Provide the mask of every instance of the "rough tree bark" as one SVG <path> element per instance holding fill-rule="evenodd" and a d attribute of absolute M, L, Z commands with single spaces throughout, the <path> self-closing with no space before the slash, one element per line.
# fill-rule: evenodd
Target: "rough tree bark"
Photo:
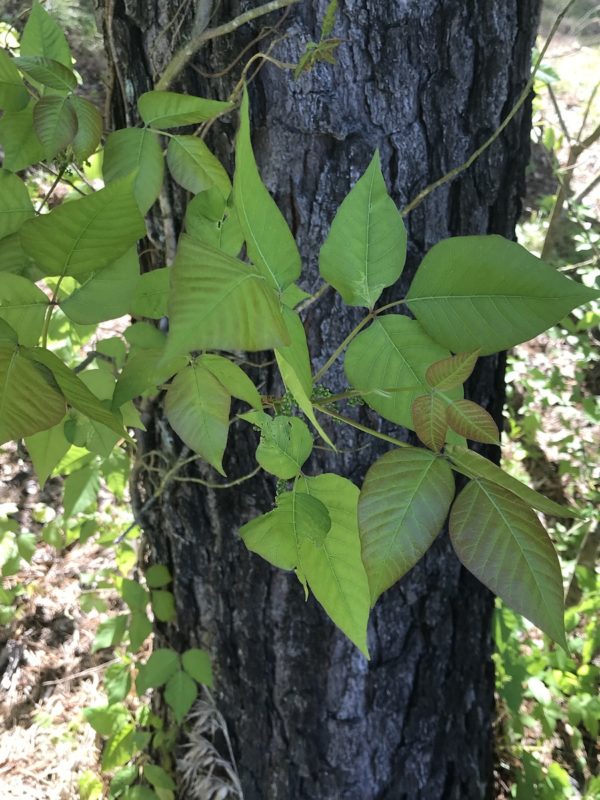
<path fill-rule="evenodd" d="M 217 703 L 228 723 L 246 800 L 479 800 L 491 796 L 493 688 L 490 625 L 493 597 L 459 565 L 443 533 L 419 565 L 383 597 L 374 612 L 369 635 L 370 663 L 337 631 L 312 599 L 306 605 L 299 582 L 247 553 L 236 532 L 240 524 L 272 507 L 273 483 L 263 475 L 230 491 L 206 491 L 190 484 L 172 483 L 142 522 L 151 559 L 171 565 L 175 578 L 177 624 L 161 632 L 178 648 L 197 644 L 209 648 L 214 658 Z M 292 226 L 307 266 L 302 285 L 311 290 L 318 286 L 316 257 L 336 208 L 378 146 L 393 198 L 402 206 L 424 186 L 464 160 L 498 125 L 527 81 L 539 0 L 342 0 L 335 33 L 343 40 L 336 65 L 321 65 L 297 81 L 273 66 L 264 66 L 251 88 L 254 142 L 262 174 Z M 402 296 L 421 257 L 439 239 L 452 235 L 488 232 L 513 237 L 528 152 L 529 112 L 525 108 L 471 170 L 432 195 L 408 217 L 409 261 L 401 282 L 388 297 Z M 191 34 L 193 5 L 174 0 L 106 0 L 104 24 L 115 78 L 111 101 L 115 126 L 136 121 L 134 98 L 151 87 L 176 48 Z M 319 365 L 357 320 L 331 291 L 305 315 L 312 355 Z M 313 473 L 335 469 L 358 483 L 383 446 L 336 427 L 332 429 L 342 451 L 335 459 L 322 450 L 310 465 Z M 287 34 L 274 51 L 282 60 L 296 61 L 306 42 L 317 37 L 326 1 L 304 1 L 290 11 L 275 35 Z M 192 63 L 206 72 L 222 71 L 262 28 L 282 17 L 280 12 L 209 45 Z M 503 398 L 503 356 L 485 358 L 469 385 L 469 394 L 500 420 Z M 225 98 L 239 75 L 239 65 L 221 78 L 208 79 L 189 67 L 173 89 Z M 162 420 L 160 400 L 146 409 L 147 434 L 141 439 L 144 451 L 159 447 L 174 459 L 181 448 Z M 255 434 L 234 425 L 226 468 L 231 477 L 247 473 L 254 465 Z M 212 146 L 231 165 L 234 117 L 213 127 Z M 182 197 L 170 184 L 162 201 L 163 220 L 172 208 L 175 233 L 180 229 Z M 257 3 L 221 0 L 211 24 L 222 23 Z M 141 501 L 154 491 L 151 477 L 140 472 L 135 490 Z M 268 368 L 252 373 L 270 388 L 276 378 Z M 328 382 L 335 391 L 345 384 L 339 364 Z M 157 214 L 155 240 L 162 236 Z M 372 426 L 376 417 L 362 410 Z"/>

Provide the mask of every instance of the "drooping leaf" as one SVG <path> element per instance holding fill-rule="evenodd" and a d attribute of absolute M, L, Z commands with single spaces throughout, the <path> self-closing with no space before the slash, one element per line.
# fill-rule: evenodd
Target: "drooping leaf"
<path fill-rule="evenodd" d="M 133 316 L 144 317 L 151 319 L 159 319 L 166 316 L 170 281 L 170 270 L 166 268 L 151 270 L 153 271 L 142 274 L 136 284 L 135 290 L 130 302 L 130 312 Z"/>
<path fill-rule="evenodd" d="M 14 63 L 18 68 L 37 83 L 60 92 L 69 92 L 75 89 L 77 85 L 77 79 L 72 70 L 60 62 L 53 59 L 37 55 L 15 58 Z"/>
<path fill-rule="evenodd" d="M 21 179 L 6 169 L 0 169 L 0 240 L 18 231 L 23 223 L 28 219 L 34 216 L 34 211 L 27 188 Z"/>
<path fill-rule="evenodd" d="M 34 434 L 52 427 L 62 420 L 66 411 L 64 398 L 53 383 L 51 374 L 43 367 L 33 363 L 24 356 L 24 348 L 19 348 L 15 345 L 0 344 L 0 444 Z"/>
<path fill-rule="evenodd" d="M 289 308 L 283 305 L 282 312 L 289 338 L 289 344 L 275 348 L 275 354 L 279 370 L 284 384 L 300 408 L 313 425 L 324 441 L 331 447 L 335 449 L 333 444 L 316 418 L 311 400 L 313 386 L 310 359 L 305 331 L 299 315 Z"/>
<path fill-rule="evenodd" d="M 45 158 L 49 161 L 72 142 L 77 132 L 77 117 L 67 97 L 59 95 L 48 95 L 39 99 L 35 106 L 33 114 L 34 129 L 43 147 Z"/>
<path fill-rule="evenodd" d="M 229 255 L 237 256 L 240 252 L 243 242 L 243 235 L 235 208 L 229 207 L 218 188 L 214 187 L 196 195 L 187 205 L 184 222 L 187 232 L 194 237 L 217 249 L 222 250 Z"/>
<path fill-rule="evenodd" d="M 252 267 L 184 234 L 180 240 L 176 258 L 172 267 L 171 292 L 169 300 L 170 328 L 166 352 L 167 356 L 203 349 L 243 350 L 252 351 L 271 349 L 287 344 L 288 336 L 275 293 L 264 278 Z"/>
<path fill-rule="evenodd" d="M 308 538 L 301 539 L 300 547 L 300 567 L 311 590 L 330 618 L 368 658 L 368 652 L 366 636 L 370 604 L 369 586 L 362 560 L 357 518 L 358 488 L 345 478 L 332 474 L 325 474 L 300 480 L 299 486 L 311 496 L 321 501 L 327 510 L 331 520 L 331 528 L 322 544 L 316 544 Z"/>
<path fill-rule="evenodd" d="M 213 682 L 213 678 L 211 662 L 209 654 L 205 651 L 197 648 L 193 648 L 186 651 L 182 654 L 182 665 L 184 670 L 197 682 L 212 688 Z"/>
<path fill-rule="evenodd" d="M 454 480 L 448 465 L 434 454 L 424 449 L 404 448 L 390 451 L 373 464 L 366 475 L 358 503 L 358 514 L 363 560 L 368 577 L 372 603 L 411 569 L 427 551 L 441 530 L 454 495 Z"/>
<path fill-rule="evenodd" d="M 157 648 L 151 655 L 146 663 L 140 667 L 136 683 L 138 694 L 139 696 L 149 688 L 157 688 L 163 685 L 179 670 L 180 663 L 179 655 L 173 650 L 169 648 Z"/>
<path fill-rule="evenodd" d="M 124 429 L 119 414 L 112 412 L 101 403 L 76 374 L 49 350 L 42 348 L 22 348 L 22 355 L 35 365 L 42 365 L 49 370 L 68 404 L 92 420 L 101 423 L 119 435 L 128 438 L 127 433 Z"/>
<path fill-rule="evenodd" d="M 397 281 L 402 271 L 406 255 L 406 231 L 399 212 L 387 191 L 381 170 L 379 152 L 376 151 L 368 168 L 341 204 L 332 223 L 330 232 L 320 252 L 320 270 L 322 277 L 338 291 L 348 306 L 363 306 L 372 309 L 384 289 Z"/>
<path fill-rule="evenodd" d="M 453 546 L 462 564 L 513 609 L 526 617 L 566 649 L 563 615 L 564 607 L 562 579 L 558 558 L 551 541 L 536 515 L 520 498 L 501 487 L 482 479 L 468 484 L 454 503 L 450 516 L 450 535 Z"/>
<path fill-rule="evenodd" d="M 117 381 L 113 398 L 113 408 L 118 409 L 125 403 L 141 395 L 164 382 L 184 368 L 188 360 L 186 356 L 177 356 L 159 365 L 159 361 L 163 353 L 162 348 L 151 348 L 147 349 L 141 349 L 130 355 Z"/>
<path fill-rule="evenodd" d="M 33 124 L 33 111 L 36 101 L 31 101 L 25 108 L 19 111 L 10 112 L 6 111 L 0 120 L 0 142 L 4 152 L 3 167 L 14 172 L 20 171 L 42 160 L 44 155 L 42 146 L 35 132 Z"/>
<path fill-rule="evenodd" d="M 72 94 L 69 98 L 69 102 L 76 116 L 77 122 L 77 132 L 72 142 L 72 146 L 75 157 L 79 162 L 83 162 L 91 156 L 99 146 L 102 134 L 103 126 L 102 116 L 96 107 L 86 99 Z"/>
<path fill-rule="evenodd" d="M 108 185 L 135 172 L 134 192 L 140 212 L 144 215 L 159 196 L 164 178 L 164 160 L 161 146 L 157 135 L 145 129 L 128 128 L 115 131 L 108 136 L 104 149 L 103 164 L 103 176 Z"/>
<path fill-rule="evenodd" d="M 259 394 L 254 384 L 246 374 L 239 366 L 228 359 L 214 354 L 204 354 L 198 359 L 199 363 L 213 374 L 232 396 L 244 401 L 257 410 L 262 410 L 262 402 Z"/>
<path fill-rule="evenodd" d="M 426 372 L 426 381 L 430 387 L 435 388 L 440 391 L 446 391 L 457 387 L 465 382 L 471 374 L 479 356 L 479 349 L 469 353 L 459 353 L 454 356 L 438 361 L 430 365 Z"/>
<path fill-rule="evenodd" d="M 229 197 L 232 188 L 230 179 L 221 163 L 209 149 L 203 140 L 193 136 L 175 136 L 170 138 L 167 153 L 167 163 L 171 174 L 177 183 L 194 194 L 204 191 L 213 187 L 219 190 L 225 199 Z"/>
<path fill-rule="evenodd" d="M 0 283 L 0 318 L 8 322 L 17 333 L 20 344 L 33 346 L 37 344 L 41 332 L 48 303 L 48 299 L 44 292 L 30 281 L 18 275 L 9 274 L 4 274 Z"/>
<path fill-rule="evenodd" d="M 138 109 L 145 125 L 163 130 L 169 128 L 177 127 L 204 122 L 232 109 L 233 103 L 219 101 L 166 91 L 150 91 L 140 96 L 137 102 Z"/>
<path fill-rule="evenodd" d="M 441 450 L 445 442 L 448 429 L 448 424 L 446 420 L 446 405 L 440 397 L 434 394 L 429 394 L 416 397 L 412 404 L 413 427 L 420 440 L 428 447 L 437 452 Z"/>
<path fill-rule="evenodd" d="M 507 473 L 487 459 L 475 452 L 464 447 L 452 444 L 446 446 L 445 453 L 461 473 L 471 478 L 484 478 L 488 481 L 507 490 L 521 498 L 527 504 L 547 515 L 557 517 L 573 517 L 578 516 L 577 510 L 560 505 L 547 498 Z"/>
<path fill-rule="evenodd" d="M 91 464 L 73 472 L 64 481 L 63 514 L 65 520 L 79 513 L 87 511 L 95 503 L 100 486 L 100 474 L 97 464 Z"/>
<path fill-rule="evenodd" d="M 250 137 L 249 104 L 247 90 L 245 90 L 240 110 L 240 126 L 236 142 L 236 165 L 234 179 L 234 202 L 246 243 L 249 257 L 258 268 L 263 276 L 269 279 L 273 287 L 282 291 L 299 277 L 301 269 L 300 257 L 295 241 L 283 216 L 261 180 L 255 160 Z"/>
<path fill-rule="evenodd" d="M 62 419 L 57 425 L 25 438 L 25 443 L 37 475 L 39 484 L 42 487 L 53 470 L 60 462 L 71 446 L 64 433 L 64 424 Z"/>
<path fill-rule="evenodd" d="M 4 49 L 0 49 L 0 109 L 7 111 L 19 111 L 26 107 L 30 100 L 30 96 L 16 67 L 13 62 Z"/>
<path fill-rule="evenodd" d="M 224 475 L 222 460 L 227 441 L 229 420 L 230 396 L 228 392 L 209 370 L 196 361 L 178 373 L 169 387 L 165 401 L 165 412 L 170 424 L 185 444 L 204 458 L 219 472 Z"/>
<path fill-rule="evenodd" d="M 124 316 L 129 312 L 139 280 L 139 259 L 135 248 L 130 248 L 126 253 L 118 258 L 111 264 L 90 276 L 81 286 L 65 298 L 60 304 L 62 311 L 74 322 L 80 324 L 95 324 Z"/>
<path fill-rule="evenodd" d="M 386 315 L 378 318 L 352 341 L 346 353 L 344 366 L 350 385 L 363 392 L 366 403 L 387 419 L 412 430 L 413 424 L 411 408 L 416 397 L 430 392 L 425 380 L 426 365 L 446 357 L 450 354 L 428 336 L 418 322 L 401 315 Z M 448 392 L 448 397 L 459 400 L 462 396 L 462 388 L 457 388 Z"/>
<path fill-rule="evenodd" d="M 532 338 L 557 322 L 574 308 L 599 296 L 600 292 L 568 279 L 517 244 L 498 236 L 468 236 L 448 239 L 437 244 L 429 252 L 419 267 L 407 296 L 407 305 L 430 336 L 454 352 L 463 352 L 480 348 L 482 355 L 488 355 Z"/>
<path fill-rule="evenodd" d="M 73 62 L 66 38 L 61 28 L 51 15 L 36 1 L 33 5 L 20 40 L 20 56 L 42 56 L 59 62 L 69 68 Z"/>
<path fill-rule="evenodd" d="M 168 680 L 164 694 L 165 700 L 173 712 L 177 723 L 181 723 L 197 698 L 198 690 L 195 682 L 183 670 L 179 670 Z"/>
<path fill-rule="evenodd" d="M 145 232 L 145 226 L 133 193 L 132 176 L 115 182 L 103 189 L 90 195 L 61 205 L 47 214 L 25 222 L 21 229 L 21 239 L 24 249 L 48 275 L 70 275 L 77 278 L 95 272 L 113 262 L 127 251 Z"/>
<path fill-rule="evenodd" d="M 290 479 L 299 474 L 304 463 L 312 451 L 313 441 L 309 430 L 303 421 L 296 417 L 279 416 L 266 420 L 262 427 L 260 442 L 256 452 L 256 458 L 259 464 L 267 471 L 282 479 Z"/>
<path fill-rule="evenodd" d="M 469 400 L 458 400 L 453 402 L 446 407 L 446 419 L 452 429 L 466 438 L 475 441 L 492 444 L 499 444 L 499 432 L 495 422 L 489 413 L 479 405 Z"/>

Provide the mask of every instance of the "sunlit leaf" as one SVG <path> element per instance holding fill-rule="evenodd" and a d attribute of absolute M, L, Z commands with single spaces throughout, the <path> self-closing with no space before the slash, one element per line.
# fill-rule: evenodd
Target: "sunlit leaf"
<path fill-rule="evenodd" d="M 414 448 L 403 448 L 390 451 L 373 464 L 367 474 L 360 494 L 358 513 L 363 562 L 368 576 L 372 605 L 381 593 L 392 586 L 416 564 L 429 548 L 441 530 L 454 495 L 454 482 L 451 470 L 445 462 L 427 450 Z"/>
<path fill-rule="evenodd" d="M 193 136 L 176 136 L 170 138 L 167 153 L 167 163 L 172 176 L 182 187 L 195 194 L 207 190 L 214 186 L 219 190 L 225 199 L 230 195 L 232 187 L 230 179 L 221 163 L 211 152 L 203 140 Z"/>
<path fill-rule="evenodd" d="M 30 96 L 15 65 L 4 49 L 0 49 L 0 109 L 7 111 L 19 111 L 29 104 Z"/>
<path fill-rule="evenodd" d="M 104 178 L 107 184 L 135 173 L 133 188 L 140 212 L 145 214 L 159 196 L 164 176 L 164 160 L 161 145 L 157 135 L 145 129 L 127 128 L 115 131 L 109 135 L 105 144 L 102 169 Z"/>
<path fill-rule="evenodd" d="M 452 429 L 466 438 L 475 441 L 492 444 L 499 444 L 499 432 L 495 422 L 489 413 L 479 405 L 469 400 L 458 400 L 453 402 L 446 407 L 446 419 Z"/>
<path fill-rule="evenodd" d="M 179 670 L 169 679 L 165 688 L 164 696 L 167 703 L 172 710 L 177 722 L 181 723 L 192 706 L 198 695 L 198 691 L 196 683 L 183 670 Z"/>
<path fill-rule="evenodd" d="M 72 63 L 72 58 L 66 38 L 60 26 L 55 20 L 43 7 L 40 3 L 35 0 L 31 9 L 20 40 L 20 56 L 42 56 L 59 62 L 69 68 Z"/>
<path fill-rule="evenodd" d="M 76 88 L 77 84 L 77 79 L 72 70 L 60 62 L 56 60 L 38 55 L 33 56 L 14 58 L 14 62 L 17 67 L 36 82 L 51 89 L 57 90 L 60 92 L 69 92 Z"/>
<path fill-rule="evenodd" d="M 0 283 L 0 317 L 10 324 L 17 333 L 20 344 L 32 346 L 37 344 L 42 328 L 49 301 L 45 293 L 30 281 L 20 276 L 8 273 L 2 276 Z"/>
<path fill-rule="evenodd" d="M 242 369 L 229 359 L 213 354 L 204 354 L 199 358 L 198 362 L 213 374 L 232 396 L 244 401 L 257 410 L 262 410 L 261 398 L 254 384 Z"/>
<path fill-rule="evenodd" d="M 14 172 L 20 171 L 42 160 L 44 156 L 43 148 L 35 132 L 33 124 L 33 111 L 36 101 L 32 101 L 23 110 L 11 112 L 5 111 L 0 120 L 0 142 L 4 152 L 3 167 Z"/>
<path fill-rule="evenodd" d="M 40 486 L 44 485 L 48 477 L 64 456 L 71 446 L 64 433 L 64 424 L 62 419 L 57 425 L 26 438 L 25 443 L 37 475 Z"/>
<path fill-rule="evenodd" d="M 471 374 L 479 356 L 479 349 L 469 353 L 460 353 L 433 363 L 428 368 L 426 374 L 426 381 L 428 385 L 441 391 L 446 391 L 457 387 L 465 382 Z"/>
<path fill-rule="evenodd" d="M 430 336 L 454 352 L 463 352 L 480 349 L 482 356 L 505 349 L 536 336 L 558 321 L 574 308 L 599 296 L 600 292 L 569 279 L 515 243 L 498 236 L 468 236 L 448 239 L 437 244 L 428 253 L 418 269 L 407 296 L 407 305 Z"/>
<path fill-rule="evenodd" d="M 142 274 L 137 282 L 130 304 L 130 312 L 133 316 L 144 317 L 151 319 L 159 319 L 167 314 L 167 308 L 170 280 L 170 270 L 166 268 L 152 270 L 147 273 Z"/>
<path fill-rule="evenodd" d="M 137 103 L 139 112 L 145 124 L 153 128 L 165 129 L 199 123 L 213 118 L 229 110 L 233 107 L 232 103 L 196 97 L 189 95 L 166 91 L 151 91 L 139 96 Z"/>

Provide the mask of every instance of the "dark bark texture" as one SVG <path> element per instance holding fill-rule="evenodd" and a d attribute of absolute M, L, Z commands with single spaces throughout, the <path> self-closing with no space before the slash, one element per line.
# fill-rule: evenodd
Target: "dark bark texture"
<path fill-rule="evenodd" d="M 369 634 L 370 663 L 339 633 L 312 599 L 306 604 L 298 581 L 247 553 L 236 532 L 243 522 L 272 508 L 273 481 L 264 474 L 230 491 L 208 491 L 189 483 L 172 482 L 143 520 L 150 559 L 171 566 L 178 613 L 177 624 L 161 632 L 177 649 L 200 644 L 213 653 L 216 678 L 215 699 L 228 724 L 246 800 L 481 800 L 491 796 L 493 689 L 490 625 L 493 597 L 458 564 L 445 532 L 410 574 L 382 597 L 373 613 Z M 295 232 L 306 266 L 302 283 L 309 291 L 318 287 L 317 254 L 338 205 L 379 147 L 388 184 L 400 207 L 431 181 L 462 162 L 493 132 L 517 98 L 528 77 L 539 0 L 342 0 L 334 34 L 342 39 L 337 65 L 321 64 L 297 81 L 273 65 L 264 66 L 252 84 L 253 139 L 263 176 Z M 401 283 L 386 294 L 387 299 L 403 296 L 420 258 L 435 242 L 450 235 L 496 232 L 512 238 L 528 155 L 529 111 L 526 107 L 472 169 L 431 195 L 408 217 L 409 259 Z M 176 0 L 106 0 L 104 24 L 115 75 L 111 105 L 116 126 L 137 121 L 134 98 L 151 87 L 174 51 L 191 33 L 193 6 Z M 222 71 L 264 26 L 277 23 L 280 11 L 204 48 L 173 89 L 226 98 L 240 74 L 240 64 L 222 77 L 208 80 L 199 73 Z M 360 317 L 331 291 L 307 311 L 305 322 L 313 358 L 319 366 Z M 337 471 L 360 484 L 367 468 L 387 446 L 339 426 L 332 429 L 341 451 L 336 457 L 318 449 L 308 472 Z M 274 36 L 285 34 L 272 53 L 284 61 L 297 61 L 307 41 L 317 39 L 326 1 L 305 1 L 288 13 Z M 483 358 L 468 392 L 500 421 L 503 401 L 503 356 Z M 232 426 L 226 469 L 232 478 L 252 470 L 257 435 L 238 424 Z M 182 449 L 162 419 L 159 400 L 146 409 L 147 432 L 141 441 L 143 452 L 159 448 L 171 459 Z M 235 123 L 234 114 L 211 130 L 211 145 L 230 167 Z M 175 234 L 180 228 L 183 197 L 169 184 L 161 205 L 162 222 L 171 214 Z M 222 0 L 211 25 L 220 23 L 257 4 Z M 153 494 L 153 477 L 140 471 L 134 490 L 140 503 Z M 277 384 L 271 367 L 251 373 L 269 391 Z M 328 384 L 335 391 L 345 386 L 340 363 L 330 373 Z M 168 251 L 158 212 L 153 239 Z M 377 427 L 376 415 L 361 409 L 362 420 Z M 190 475 L 208 476 L 201 466 Z"/>

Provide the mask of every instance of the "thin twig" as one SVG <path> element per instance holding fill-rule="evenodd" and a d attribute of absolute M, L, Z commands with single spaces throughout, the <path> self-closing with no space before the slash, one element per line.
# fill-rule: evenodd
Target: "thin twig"
<path fill-rule="evenodd" d="M 558 14 L 540 53 L 528 81 L 515 104 L 492 135 L 478 148 L 471 155 L 464 163 L 451 170 L 443 176 L 426 187 L 412 200 L 401 211 L 402 216 L 406 216 L 418 206 L 427 197 L 434 191 L 452 180 L 473 165 L 479 158 L 498 138 L 512 120 L 528 98 L 533 86 L 536 74 L 560 24 L 576 0 L 570 0 L 563 10 Z"/>
<path fill-rule="evenodd" d="M 191 60 L 206 42 L 229 34 L 235 31 L 241 26 L 262 16 L 298 3 L 301 0 L 272 0 L 265 4 L 241 14 L 228 22 L 214 28 L 209 28 L 194 36 L 176 52 L 156 84 L 155 89 L 159 91 L 167 90 Z"/>
<path fill-rule="evenodd" d="M 39 215 L 46 204 L 49 200 L 53 193 L 56 188 L 61 181 L 63 177 L 66 167 L 63 167 L 58 173 L 55 178 L 51 186 L 46 194 L 43 198 L 41 202 L 36 211 Z"/>

